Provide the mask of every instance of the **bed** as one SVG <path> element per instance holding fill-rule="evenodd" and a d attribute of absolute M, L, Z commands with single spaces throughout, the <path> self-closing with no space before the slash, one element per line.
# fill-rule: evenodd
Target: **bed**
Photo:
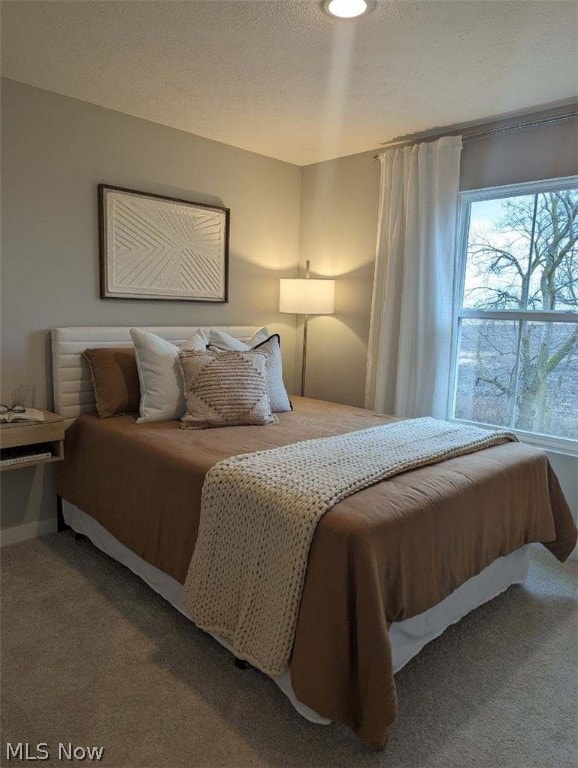
<path fill-rule="evenodd" d="M 526 445 L 508 443 L 401 474 L 351 495 L 328 512 L 319 523 L 312 542 L 289 671 L 274 679 L 302 715 L 322 724 L 335 720 L 350 726 L 363 741 L 383 748 L 397 709 L 394 674 L 428 642 L 473 609 L 526 577 L 529 543 L 542 542 L 558 559 L 566 559 L 576 544 L 576 528 L 558 483 L 544 453 Z M 176 607 L 183 612 L 183 586 L 199 526 L 201 488 L 207 471 L 223 458 L 314 438 L 346 433 L 391 421 L 391 417 L 361 409 L 304 398 L 293 398 L 294 412 L 280 414 L 278 427 L 233 427 L 200 431 L 181 430 L 177 421 L 136 425 L 136 417 L 95 418 L 92 386 L 80 355 L 86 347 L 130 346 L 129 328 L 61 328 L 52 332 L 55 408 L 69 424 L 59 484 L 64 520 L 75 530 L 88 536 L 98 547 L 129 567 Z M 174 342 L 184 341 L 195 328 L 151 328 L 153 332 Z M 237 338 L 250 337 L 255 328 L 239 327 L 224 329 Z"/>

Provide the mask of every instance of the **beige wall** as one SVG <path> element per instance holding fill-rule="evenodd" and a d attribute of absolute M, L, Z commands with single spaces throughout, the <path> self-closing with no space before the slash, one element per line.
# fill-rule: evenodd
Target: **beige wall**
<path fill-rule="evenodd" d="M 293 389 L 295 326 L 294 316 L 278 314 L 278 277 L 295 275 L 298 256 L 301 174 L 299 167 L 11 81 L 2 80 L 2 361 L 1 397 L 6 400 L 19 382 L 37 383 L 40 404 L 51 405 L 50 358 L 47 342 L 49 328 L 64 325 L 129 325 L 266 324 L 281 332 L 287 385 Z M 223 204 L 231 209 L 230 266 L 230 301 L 227 305 L 163 302 L 100 300 L 98 282 L 98 246 L 96 185 L 101 182 L 204 202 Z M 52 468 L 9 472 L 2 475 L 2 527 L 16 526 L 54 515 Z"/>
<path fill-rule="evenodd" d="M 365 371 L 377 226 L 377 216 L 380 164 L 372 159 L 375 151 L 303 167 L 300 249 L 301 264 L 309 258 L 314 269 L 322 274 L 337 276 L 336 316 L 316 319 L 310 325 L 308 395 L 360 406 L 364 403 Z M 461 189 L 474 189 L 578 174 L 578 120 L 572 119 L 564 122 L 466 142 L 462 154 Z M 578 515 L 578 459 L 552 453 L 552 461 L 574 510 Z"/>
<path fill-rule="evenodd" d="M 312 276 L 333 276 L 337 279 L 335 315 L 311 319 L 309 327 L 306 394 L 313 397 L 362 406 L 364 401 L 365 372 L 376 238 L 380 168 L 370 152 L 304 167 L 302 181 L 300 255 L 302 265 L 307 258 L 311 261 Z"/>
<path fill-rule="evenodd" d="M 465 142 L 462 154 L 461 171 L 461 190 L 469 190 L 574 175 L 578 174 L 578 119 L 574 118 L 560 122 Z"/>

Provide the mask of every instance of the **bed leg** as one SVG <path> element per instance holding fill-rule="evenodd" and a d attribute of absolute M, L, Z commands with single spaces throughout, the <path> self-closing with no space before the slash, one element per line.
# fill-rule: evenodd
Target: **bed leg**
<path fill-rule="evenodd" d="M 62 503 L 62 497 L 57 494 L 57 532 L 62 532 L 70 527 L 65 523 L 63 514 Z"/>
<path fill-rule="evenodd" d="M 237 668 L 241 670 L 246 670 L 249 666 L 247 662 L 241 659 L 235 657 L 234 662 L 234 663 Z"/>

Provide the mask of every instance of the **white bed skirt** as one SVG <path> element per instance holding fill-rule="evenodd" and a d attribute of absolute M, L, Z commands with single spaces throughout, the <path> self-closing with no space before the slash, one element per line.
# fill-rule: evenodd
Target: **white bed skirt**
<path fill-rule="evenodd" d="M 392 624 L 389 633 L 392 650 L 394 672 L 398 672 L 429 642 L 474 609 L 497 596 L 513 584 L 524 582 L 529 567 L 530 545 L 526 545 L 507 556 L 499 558 L 479 574 L 466 582 L 436 606 L 410 619 Z M 75 506 L 63 500 L 63 513 L 65 522 L 75 531 L 88 537 L 95 546 L 130 569 L 160 595 L 188 618 L 183 602 L 183 585 L 141 558 L 122 544 L 94 519 Z M 297 699 L 291 685 L 290 675 L 288 671 L 272 678 L 302 716 L 311 721 L 320 724 L 330 724 L 330 720 L 325 719 Z M 213 635 L 217 641 L 231 651 L 231 645 L 223 638 Z"/>

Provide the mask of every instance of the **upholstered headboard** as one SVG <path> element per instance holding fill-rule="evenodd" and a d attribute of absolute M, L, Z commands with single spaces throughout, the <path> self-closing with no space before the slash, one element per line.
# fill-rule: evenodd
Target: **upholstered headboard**
<path fill-rule="evenodd" d="M 87 362 L 82 356 L 82 352 L 88 348 L 132 346 L 130 331 L 131 327 L 70 327 L 53 329 L 51 333 L 54 400 L 54 411 L 62 416 L 67 427 L 81 414 L 95 412 L 96 408 L 93 389 Z M 180 344 L 191 336 L 201 326 L 179 327 L 148 327 L 138 326 L 176 344 Z M 252 326 L 218 327 L 235 338 L 246 340 L 252 337 L 259 328 Z M 210 327 L 203 327 L 208 333 Z"/>

